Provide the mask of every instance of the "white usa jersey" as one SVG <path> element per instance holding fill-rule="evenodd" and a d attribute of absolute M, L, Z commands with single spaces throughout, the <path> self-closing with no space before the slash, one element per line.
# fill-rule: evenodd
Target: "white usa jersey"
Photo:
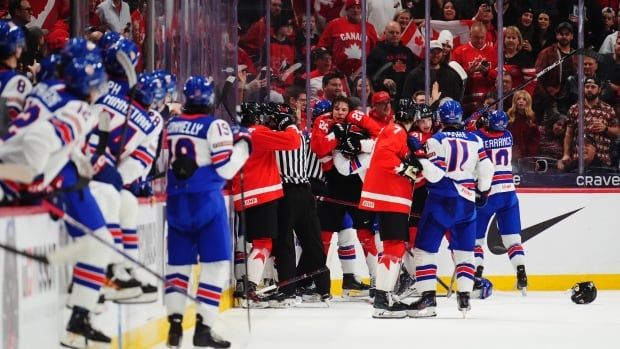
<path fill-rule="evenodd" d="M 209 191 L 222 189 L 226 181 L 234 176 L 238 170 L 237 166 L 232 166 L 231 159 L 234 153 L 232 130 L 226 122 L 211 115 L 201 114 L 183 114 L 170 120 L 167 127 L 171 167 L 168 177 L 168 195 Z M 178 178 L 173 169 L 177 161 L 193 162 L 197 167 L 190 177 L 185 179 Z"/>
<path fill-rule="evenodd" d="M 18 113 L 22 111 L 27 95 L 32 91 L 32 85 L 30 81 L 27 77 L 13 70 L 0 69 L 0 120 L 8 116 L 9 119 L 13 119 Z"/>
<path fill-rule="evenodd" d="M 75 99 L 72 95 L 66 93 L 61 89 L 47 89 L 46 91 L 40 90 L 38 95 L 32 97 L 26 109 L 16 117 L 16 122 L 22 120 L 31 120 L 25 127 L 13 127 L 0 148 L 0 159 L 5 162 L 26 165 L 37 175 L 44 174 L 43 184 L 47 184 L 57 176 L 60 171 L 69 161 L 71 155 L 74 151 L 79 152 L 84 145 L 86 136 L 97 125 L 97 118 L 91 114 L 90 106 L 87 102 Z"/>
<path fill-rule="evenodd" d="M 118 170 L 123 180 L 123 184 L 129 184 L 137 179 L 151 167 L 156 153 L 159 135 L 163 127 L 161 118 L 158 113 L 151 117 L 147 111 L 135 102 L 131 105 L 129 121 L 125 128 L 125 122 L 129 104 L 128 99 L 124 96 L 112 94 L 107 94 L 101 97 L 93 107 L 93 113 L 99 116 L 110 120 L 110 131 L 105 153 L 106 162 L 114 167 L 118 162 Z M 89 138 L 88 143 L 90 150 L 94 153 L 99 141 L 98 128 Z M 120 152 L 120 161 L 117 160 Z M 122 135 L 125 131 L 124 141 Z M 124 147 L 121 152 L 120 146 Z"/>
<path fill-rule="evenodd" d="M 473 132 L 482 139 L 487 156 L 494 165 L 494 172 L 492 180 L 490 195 L 497 193 L 516 191 L 513 179 L 512 166 L 512 154 L 513 138 L 510 132 L 506 130 L 502 132 L 494 132 L 481 129 Z"/>
<path fill-rule="evenodd" d="M 426 153 L 427 159 L 420 159 L 423 169 L 422 173 L 428 181 L 427 187 L 430 193 L 450 197 L 460 196 L 471 201 L 475 201 L 475 191 L 476 187 L 481 191 L 485 191 L 489 189 L 493 172 L 493 167 L 483 148 L 482 140 L 472 133 L 463 131 L 442 131 L 432 136 L 426 143 Z M 476 186 L 476 178 L 478 182 Z"/>

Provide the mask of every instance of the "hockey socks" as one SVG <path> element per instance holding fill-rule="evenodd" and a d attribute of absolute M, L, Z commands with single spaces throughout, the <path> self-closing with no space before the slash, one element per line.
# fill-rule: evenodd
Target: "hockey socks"
<path fill-rule="evenodd" d="M 474 280 L 474 275 L 475 271 L 473 263 L 473 252 L 467 251 L 454 250 L 454 255 L 456 275 L 457 284 L 459 292 L 471 292 L 473 288 Z"/>
<path fill-rule="evenodd" d="M 200 302 L 197 311 L 202 317 L 204 325 L 211 327 L 215 324 L 219 310 L 219 306 L 221 298 L 222 291 L 225 285 L 229 275 L 229 261 L 219 261 L 217 262 L 201 263 L 201 268 L 197 293 L 197 298 Z"/>
<path fill-rule="evenodd" d="M 191 265 L 184 265 L 180 266 L 168 265 L 166 271 L 166 280 L 164 301 L 169 315 L 178 314 L 184 314 L 185 310 L 186 298 L 184 295 L 188 293 L 191 269 Z"/>
<path fill-rule="evenodd" d="M 357 234 L 359 240 L 364 252 L 366 259 L 366 263 L 369 269 L 369 273 L 371 277 L 376 275 L 377 261 L 378 250 L 375 241 L 375 237 L 373 233 L 368 229 L 358 229 Z"/>
<path fill-rule="evenodd" d="M 260 239 L 254 239 L 252 242 L 252 249 L 248 257 L 248 280 L 256 285 L 259 285 L 263 275 L 264 269 L 268 257 L 270 257 L 272 249 L 272 238 L 262 238 Z"/>
<path fill-rule="evenodd" d="M 474 255 L 475 265 L 476 267 L 485 265 L 484 264 L 484 250 L 482 246 L 484 245 L 484 238 L 480 239 L 476 239 L 475 245 L 474 248 Z"/>
<path fill-rule="evenodd" d="M 344 274 L 355 274 L 355 261 L 357 257 L 356 253 L 355 244 L 355 230 L 351 228 L 347 228 L 338 232 L 338 255 L 341 265 Z M 331 239 L 331 233 L 330 235 L 330 241 Z M 328 245 L 327 245 L 329 250 L 329 243 Z"/>
<path fill-rule="evenodd" d="M 515 271 L 517 270 L 517 266 L 525 265 L 525 261 L 524 250 L 521 243 L 521 237 L 518 233 L 516 234 L 502 235 L 502 241 L 504 245 L 508 251 L 508 256 Z"/>
<path fill-rule="evenodd" d="M 436 260 L 436 253 L 431 253 L 415 247 L 414 252 L 416 287 L 419 292 L 432 291 L 436 291 L 436 278 L 437 268 L 435 260 Z"/>
<path fill-rule="evenodd" d="M 376 289 L 387 292 L 392 291 L 400 272 L 400 266 L 405 249 L 405 245 L 403 241 L 391 240 L 387 240 L 383 242 L 384 250 L 383 254 L 379 260 L 377 267 L 376 282 Z"/>

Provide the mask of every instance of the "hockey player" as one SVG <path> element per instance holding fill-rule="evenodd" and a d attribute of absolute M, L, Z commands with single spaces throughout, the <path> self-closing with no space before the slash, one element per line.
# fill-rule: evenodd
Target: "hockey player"
<path fill-rule="evenodd" d="M 415 289 L 411 287 L 414 283 L 415 267 L 413 259 L 413 251 L 421 214 L 428 196 L 428 191 L 426 187 L 426 181 L 420 172 L 416 177 L 409 221 L 409 237 L 407 245 L 408 252 L 403 256 L 403 263 L 404 269 L 399 278 L 398 287 L 395 292 L 401 300 L 413 294 Z M 411 100 L 402 98 L 399 102 L 399 108 L 412 108 L 414 115 L 414 125 L 408 137 L 414 137 L 423 147 L 432 136 L 433 118 L 433 113 L 428 105 L 424 104 L 416 104 L 410 106 Z M 425 156 L 423 148 L 415 152 L 416 156 L 421 157 Z"/>
<path fill-rule="evenodd" d="M 409 108 L 399 110 L 395 116 L 395 123 L 388 124 L 381 132 L 376 141 L 367 173 L 365 179 L 359 205 L 360 209 L 377 213 L 379 221 L 379 228 L 381 239 L 383 243 L 383 255 L 379 258 L 376 275 L 376 288 L 373 318 L 403 318 L 407 316 L 405 304 L 391 302 L 391 293 L 397 280 L 408 234 L 408 223 L 413 191 L 413 185 L 410 179 L 415 178 L 415 174 L 407 173 L 411 168 L 410 159 L 416 159 L 409 156 L 409 149 L 407 144 L 408 134 L 414 123 L 414 112 Z"/>
<path fill-rule="evenodd" d="M 185 310 L 185 298 L 180 292 L 188 292 L 191 269 L 198 259 L 201 264 L 197 294 L 199 301 L 193 343 L 196 348 L 228 348 L 231 344 L 213 333 L 212 328 L 216 322 L 221 295 L 228 279 L 231 256 L 231 245 L 226 208 L 222 193 L 225 181 L 232 178 L 248 159 L 251 149 L 250 135 L 238 129 L 234 130 L 225 122 L 212 116 L 215 94 L 213 85 L 207 77 L 191 76 L 185 84 L 183 92 L 186 99 L 182 115 L 171 119 L 167 127 L 171 164 L 168 170 L 167 199 L 166 211 L 168 220 L 168 264 L 166 272 L 167 285 L 165 299 L 170 325 L 167 342 L 170 348 L 180 348 L 183 332 L 182 323 Z"/>
<path fill-rule="evenodd" d="M 19 59 L 25 46 L 25 39 L 23 30 L 10 21 L 0 20 L 0 137 L 6 133 L 9 122 L 17 116 L 22 111 L 26 97 L 32 89 L 32 85 L 26 76 L 21 74 L 15 70 Z"/>
<path fill-rule="evenodd" d="M 134 99 L 128 121 L 129 88 L 125 71 L 116 57 L 118 51 L 125 53 L 133 65 L 137 64 L 138 52 L 137 46 L 129 40 L 122 38 L 108 48 L 104 54 L 104 65 L 111 78 L 108 83 L 109 91 L 93 106 L 93 113 L 104 116 L 100 120 L 110 120 L 108 124 L 100 124 L 88 139 L 95 171 L 90 187 L 100 206 L 105 208 L 116 204 L 117 208 L 103 211 L 108 226 L 114 237 L 116 246 L 138 260 L 138 245 L 137 226 L 138 202 L 131 192 L 123 188 L 141 176 L 146 169 L 150 169 L 157 147 L 158 138 L 162 128 L 162 121 L 159 117 L 151 118 L 147 112 L 153 99 L 154 83 L 152 78 L 145 74 L 141 75 L 134 90 Z M 143 301 L 152 301 L 156 296 L 156 289 L 141 284 L 127 269 L 133 267 L 116 255 L 114 261 L 107 269 L 108 284 L 104 291 L 105 298 L 109 300 L 118 300 L 134 298 L 142 295 L 145 287 L 149 294 Z M 102 186 L 112 186 L 118 191 L 118 197 L 107 197 L 101 193 Z"/>
<path fill-rule="evenodd" d="M 425 317 L 436 316 L 436 256 L 443 236 L 446 230 L 451 230 L 451 245 L 456 266 L 457 285 L 459 291 L 457 295 L 458 309 L 464 314 L 470 309 L 469 300 L 473 285 L 474 271 L 475 215 L 476 202 L 483 203 L 490 187 L 493 174 L 493 167 L 484 150 L 482 142 L 479 137 L 462 129 L 462 109 L 457 101 L 448 101 L 439 106 L 439 115 L 444 129 L 432 136 L 426 143 L 426 158 L 419 159 L 420 167 L 426 180 L 429 194 L 421 217 L 415 244 L 414 257 L 416 269 L 416 288 L 423 293 L 421 298 L 409 306 L 408 315 L 412 317 Z M 415 151 L 418 146 L 410 142 L 411 149 Z"/>
<path fill-rule="evenodd" d="M 326 184 L 326 192 L 323 199 L 318 204 L 318 212 L 321 225 L 321 237 L 325 246 L 329 246 L 333 232 L 343 230 L 343 219 L 346 212 L 350 214 L 353 221 L 353 226 L 357 231 L 358 238 L 368 258 L 375 258 L 369 263 L 369 272 L 374 275 L 373 265 L 376 265 L 376 257 L 378 253 L 371 230 L 373 213 L 349 206 L 358 204 L 362 186 L 361 178 L 357 175 L 346 176 L 339 173 L 334 164 L 333 155 L 340 143 L 346 140 L 350 122 L 355 121 L 363 124 L 367 122 L 374 124 L 373 133 L 377 133 L 378 126 L 364 113 L 357 111 L 350 113 L 350 105 L 347 97 L 336 97 L 333 101 L 333 110 L 331 115 L 323 115 L 315 119 L 312 131 L 311 148 L 321 162 Z M 343 273 L 343 295 L 348 296 L 367 296 L 370 286 L 359 282 L 354 274 Z M 344 246 L 350 246 L 350 251 L 354 251 L 352 247 L 354 240 Z"/>
<path fill-rule="evenodd" d="M 83 53 L 78 57 L 71 59 L 63 66 L 62 73 L 64 84 L 61 88 L 50 88 L 45 84 L 38 85 L 36 101 L 26 113 L 37 113 L 36 121 L 26 127 L 15 128 L 15 132 L 0 146 L 0 163 L 23 165 L 31 175 L 23 177 L 21 188 L 14 182 L 5 181 L 0 184 L 3 188 L 21 189 L 28 195 L 43 196 L 51 191 L 56 194 L 55 199 L 67 214 L 86 226 L 102 239 L 112 244 L 111 234 L 106 228 L 102 215 L 88 188 L 79 185 L 79 177 L 88 175 L 90 164 L 80 152 L 80 147 L 84 143 L 86 135 L 97 123 L 96 116 L 91 115 L 89 103 L 94 101 L 106 83 L 106 77 L 98 54 Z M 76 262 L 73 272 L 73 290 L 68 301 L 73 307 L 66 334 L 61 341 L 62 346 L 72 348 L 86 348 L 93 344 L 106 344 L 111 342 L 110 338 L 91 326 L 89 315 L 96 305 L 104 278 L 104 269 L 108 262 L 112 251 L 81 231 L 68 226 L 68 233 L 76 239 L 75 243 L 47 257 L 65 262 Z"/>
<path fill-rule="evenodd" d="M 477 207 L 476 230 L 475 259 L 476 268 L 474 289 L 480 288 L 483 271 L 484 254 L 483 245 L 489 223 L 495 214 L 502 242 L 508 251 L 508 256 L 516 272 L 517 278 L 517 287 L 525 296 L 527 285 L 527 278 L 525 268 L 525 259 L 520 234 L 521 230 L 519 204 L 514 185 L 511 164 L 513 139 L 511 133 L 506 129 L 509 119 L 504 111 L 492 111 L 488 116 L 488 126 L 473 132 L 482 139 L 487 156 L 493 162 L 495 171 L 493 177 L 487 203 L 482 207 Z"/>
<path fill-rule="evenodd" d="M 278 199 L 283 196 L 283 189 L 277 165 L 275 150 L 293 150 L 299 148 L 301 141 L 298 130 L 294 123 L 293 116 L 283 112 L 278 112 L 271 116 L 269 110 L 261 110 L 260 114 L 254 113 L 242 113 L 242 126 L 248 127 L 253 141 L 253 151 L 243 172 L 234 177 L 232 185 L 234 204 L 237 211 L 245 211 L 246 224 L 245 229 L 246 239 L 253 245 L 247 258 L 248 272 L 248 298 L 243 306 L 256 307 L 264 307 L 268 305 L 265 298 L 258 295 L 256 289 L 263 277 L 266 262 L 271 254 L 273 243 L 272 239 L 277 232 L 277 223 Z"/>

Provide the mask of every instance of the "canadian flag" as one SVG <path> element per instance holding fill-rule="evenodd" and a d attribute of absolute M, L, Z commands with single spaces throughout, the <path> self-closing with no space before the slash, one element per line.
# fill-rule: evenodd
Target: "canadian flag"
<path fill-rule="evenodd" d="M 469 42 L 469 35 L 470 27 L 474 21 L 470 20 L 444 21 L 435 20 L 431 20 L 431 40 L 438 39 L 440 31 L 447 30 L 453 34 L 453 49 L 465 43 Z M 422 57 L 424 53 L 424 27 L 418 27 L 412 20 L 403 33 L 401 39 L 402 43 L 409 48 L 410 48 L 413 53 L 420 57 Z"/>

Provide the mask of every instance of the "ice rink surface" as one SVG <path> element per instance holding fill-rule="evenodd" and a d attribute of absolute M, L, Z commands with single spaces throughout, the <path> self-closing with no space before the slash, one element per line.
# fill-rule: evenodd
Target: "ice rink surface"
<path fill-rule="evenodd" d="M 620 348 L 620 291 L 599 291 L 597 299 L 590 305 L 577 305 L 571 302 L 569 292 L 531 292 L 524 298 L 519 292 L 496 292 L 487 300 L 472 300 L 472 309 L 464 320 L 456 307 L 456 298 L 438 298 L 437 318 L 422 319 L 373 319 L 371 304 L 360 302 L 345 302 L 335 299 L 328 308 L 251 309 L 252 332 L 248 334 L 246 309 L 232 309 L 221 314 L 221 320 L 215 330 L 224 338 L 232 342 L 232 348 L 289 349 L 311 348 L 315 349 L 382 348 L 468 348 L 479 349 L 600 348 Z M 183 348 L 191 348 L 193 329 L 185 332 Z M 158 349 L 167 347 L 162 345 Z"/>

